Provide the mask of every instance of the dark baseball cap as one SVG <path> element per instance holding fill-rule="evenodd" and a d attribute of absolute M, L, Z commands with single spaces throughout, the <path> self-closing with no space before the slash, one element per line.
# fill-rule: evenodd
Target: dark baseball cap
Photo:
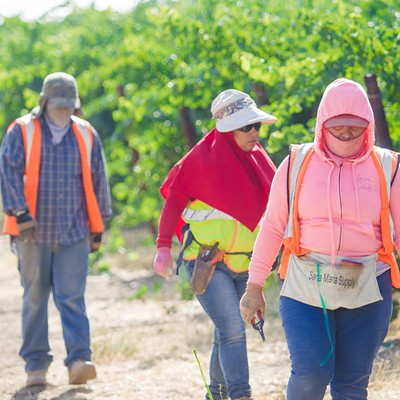
<path fill-rule="evenodd" d="M 77 83 L 74 77 L 64 72 L 57 72 L 47 75 L 43 82 L 42 90 L 39 97 L 39 106 L 34 109 L 33 112 L 36 116 L 42 115 L 46 104 L 49 103 L 55 108 L 62 108 L 79 109 L 81 105 Z"/>

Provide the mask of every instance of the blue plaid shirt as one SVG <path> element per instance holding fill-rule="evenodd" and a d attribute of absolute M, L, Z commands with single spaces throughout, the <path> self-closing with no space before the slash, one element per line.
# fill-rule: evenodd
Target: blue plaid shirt
<path fill-rule="evenodd" d="M 70 245 L 84 238 L 89 235 L 88 220 L 82 177 L 81 159 L 78 144 L 71 127 L 59 144 L 53 144 L 51 133 L 43 117 L 41 118 L 42 140 L 40 168 L 40 176 L 37 203 L 36 218 L 38 222 L 40 239 L 39 244 L 47 246 Z M 19 125 L 15 125 L 5 136 L 0 153 L 0 173 L 3 207 L 6 213 L 10 215 L 17 210 L 28 208 L 24 193 L 23 181 L 25 165 L 24 149 L 21 131 Z M 111 218 L 111 205 L 109 185 L 107 180 L 105 162 L 101 141 L 96 131 L 92 127 L 94 138 L 91 163 L 93 185 L 103 220 Z"/>

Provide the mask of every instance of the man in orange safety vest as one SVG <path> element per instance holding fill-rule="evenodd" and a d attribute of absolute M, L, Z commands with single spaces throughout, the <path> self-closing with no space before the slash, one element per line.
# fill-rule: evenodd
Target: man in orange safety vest
<path fill-rule="evenodd" d="M 91 360 L 90 333 L 84 297 L 88 266 L 89 252 L 97 250 L 101 243 L 104 221 L 111 217 L 110 191 L 106 173 L 106 167 L 101 140 L 94 128 L 86 121 L 73 115 L 75 109 L 81 109 L 77 83 L 74 77 L 63 72 L 55 72 L 45 78 L 37 107 L 29 114 L 15 120 L 10 126 L 4 138 L 0 154 L 0 174 L 3 206 L 5 214 L 4 233 L 10 235 L 12 246 L 18 257 L 18 263 L 23 289 L 22 324 L 22 344 L 20 355 L 24 359 L 27 376 L 27 386 L 44 385 L 48 368 L 53 359 L 48 340 L 48 302 L 51 291 L 60 315 L 67 355 L 64 361 L 69 373 L 69 384 L 82 384 L 96 377 L 96 370 Z"/>

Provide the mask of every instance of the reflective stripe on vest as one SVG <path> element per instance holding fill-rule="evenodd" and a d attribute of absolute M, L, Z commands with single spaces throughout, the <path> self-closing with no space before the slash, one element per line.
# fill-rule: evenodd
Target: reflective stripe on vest
<path fill-rule="evenodd" d="M 227 214 L 214 208 L 199 210 L 189 208 L 185 208 L 182 214 L 182 218 L 189 223 L 193 221 L 197 221 L 197 222 L 210 220 L 215 219 L 221 219 L 234 220 L 234 218 Z"/>
<path fill-rule="evenodd" d="M 39 118 L 34 118 L 29 114 L 19 118 L 15 121 L 21 129 L 24 147 L 25 159 L 24 193 L 28 205 L 29 211 L 33 216 L 36 216 L 36 208 L 39 183 L 41 147 L 42 138 Z M 93 145 L 93 133 L 88 122 L 74 116 L 72 116 L 73 122 L 71 126 L 77 141 L 81 159 L 83 185 L 87 209 L 89 228 L 90 232 L 95 233 L 103 232 L 104 228 L 100 210 L 94 190 L 91 171 L 91 156 Z M 18 232 L 15 216 L 6 216 L 4 222 L 4 233 L 17 236 Z M 14 125 L 13 123 L 9 129 Z"/>
<path fill-rule="evenodd" d="M 300 248 L 300 231 L 298 217 L 298 204 L 299 189 L 306 169 L 314 151 L 313 142 L 300 145 L 294 145 L 290 147 L 289 156 L 288 177 L 288 205 L 289 209 L 288 224 L 285 230 L 283 242 L 284 246 L 279 272 L 282 279 L 285 278 L 290 255 L 292 252 L 298 256 L 306 254 L 309 250 Z M 382 247 L 378 252 L 378 259 L 390 265 L 390 269 L 392 286 L 396 288 L 400 288 L 400 272 L 393 254 L 394 246 L 393 240 L 394 236 L 394 228 L 389 206 L 390 196 L 390 190 L 394 175 L 397 171 L 399 161 L 398 154 L 392 151 L 374 146 L 371 155 L 378 172 L 380 179 L 381 203 L 381 221 Z"/>
<path fill-rule="evenodd" d="M 290 184 L 288 190 L 288 197 L 289 213 L 288 224 L 285 231 L 284 237 L 292 237 L 293 217 L 294 206 L 295 200 L 296 186 L 298 182 L 298 175 L 301 167 L 307 155 L 309 161 L 311 158 L 312 152 L 309 151 L 313 149 L 313 143 L 306 143 L 298 146 L 296 145 L 291 145 L 290 150 L 290 156 L 291 158 L 290 167 L 288 171 L 288 181 Z M 292 159 L 293 155 L 295 157 Z"/>

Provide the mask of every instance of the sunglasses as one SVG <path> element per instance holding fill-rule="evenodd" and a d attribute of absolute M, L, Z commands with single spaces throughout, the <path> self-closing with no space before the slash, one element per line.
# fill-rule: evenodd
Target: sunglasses
<path fill-rule="evenodd" d="M 259 131 L 261 126 L 261 122 L 257 122 L 257 123 L 247 125 L 243 127 L 237 129 L 242 132 L 249 133 L 254 127 L 256 131 Z"/>

